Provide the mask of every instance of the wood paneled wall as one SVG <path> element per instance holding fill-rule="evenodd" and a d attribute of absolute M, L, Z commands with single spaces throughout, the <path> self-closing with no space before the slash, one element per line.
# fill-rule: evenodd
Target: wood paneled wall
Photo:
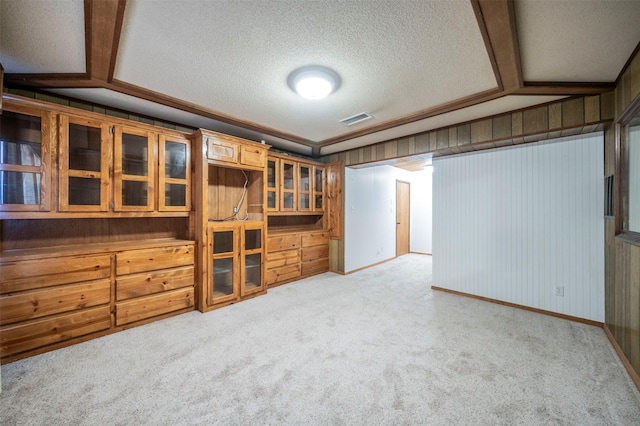
<path fill-rule="evenodd" d="M 640 387 L 638 380 L 640 373 L 640 246 L 616 235 L 615 219 L 605 219 L 605 323 L 613 338 L 628 361 L 627 368 L 632 368 L 635 372 L 636 384 Z M 640 52 L 636 54 L 620 77 L 615 90 L 615 119 L 617 120 L 640 94 Z M 612 174 L 616 169 L 616 142 L 615 125 L 609 125 L 605 132 L 605 174 Z M 619 180 L 619 175 L 615 179 Z"/>
<path fill-rule="evenodd" d="M 394 159 L 419 154 L 431 153 L 435 157 L 471 151 L 488 149 L 592 132 L 603 130 L 607 124 L 614 119 L 614 91 L 599 95 L 578 97 L 566 99 L 452 126 L 351 150 L 328 155 L 322 159 L 326 162 L 341 161 L 347 166 Z"/>

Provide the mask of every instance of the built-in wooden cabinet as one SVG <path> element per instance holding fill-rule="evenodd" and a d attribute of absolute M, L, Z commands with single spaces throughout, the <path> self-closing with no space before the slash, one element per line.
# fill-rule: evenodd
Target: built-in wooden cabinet
<path fill-rule="evenodd" d="M 54 149 L 55 122 L 53 114 L 47 109 L 34 106 L 26 106 L 5 102 L 0 117 L 0 211 L 11 211 L 22 212 L 26 211 L 43 212 L 49 211 L 51 207 L 52 164 Z"/>
<path fill-rule="evenodd" d="M 196 235 L 199 264 L 197 275 L 202 284 L 198 307 L 202 312 L 265 293 L 266 289 L 264 276 L 265 266 L 265 232 L 267 184 L 275 175 L 266 176 L 268 145 L 199 129 L 194 135 L 193 144 L 207 154 L 195 162 L 196 210 Z"/>
<path fill-rule="evenodd" d="M 267 161 L 267 212 L 286 214 L 298 213 L 323 214 L 325 203 L 325 166 L 318 163 L 295 159 L 284 156 L 269 155 Z"/>
<path fill-rule="evenodd" d="M 207 282 L 207 304 L 210 308 L 216 305 L 232 303 L 247 297 L 264 293 L 265 289 L 264 272 L 264 224 L 260 222 L 231 222 L 227 223 L 211 223 L 208 228 L 208 260 L 209 272 Z"/>
<path fill-rule="evenodd" d="M 0 129 L 0 218 L 15 218 L 23 216 L 6 212 L 30 212 L 30 218 L 59 217 L 63 214 L 74 215 L 127 215 L 163 215 L 187 214 L 191 209 L 191 142 L 184 134 L 147 125 L 56 105 L 6 95 Z"/>
<path fill-rule="evenodd" d="M 194 270 L 194 243 L 177 242 L 173 244 L 167 244 L 118 252 L 115 257 L 116 306 L 115 325 L 121 326 L 165 314 L 186 309 L 192 309 L 195 305 Z"/>
<path fill-rule="evenodd" d="M 194 242 L 170 239 L 153 240 L 16 250 L 5 250 L 0 255 L 0 312 L 0 356 L 4 361 L 15 359 L 120 330 L 125 326 L 135 325 L 194 309 Z"/>
<path fill-rule="evenodd" d="M 61 211 L 76 212 L 107 212 L 112 210 L 118 212 L 190 211 L 190 142 L 184 137 L 154 133 L 144 128 L 111 124 L 89 119 L 60 115 L 59 186 L 59 207 Z M 110 172 L 113 166 L 113 178 Z"/>
<path fill-rule="evenodd" d="M 267 276 L 267 285 L 271 287 L 329 270 L 329 232 L 324 230 L 279 229 L 270 233 L 267 240 L 266 272 Z"/>
<path fill-rule="evenodd" d="M 4 94 L 0 131 L 0 359 L 7 362 L 199 308 L 203 312 L 266 293 L 268 287 L 329 270 L 329 237 L 325 212 L 333 208 L 329 196 L 325 164 L 280 154 L 268 155 L 269 145 L 200 129 L 192 135 L 113 117 Z"/>

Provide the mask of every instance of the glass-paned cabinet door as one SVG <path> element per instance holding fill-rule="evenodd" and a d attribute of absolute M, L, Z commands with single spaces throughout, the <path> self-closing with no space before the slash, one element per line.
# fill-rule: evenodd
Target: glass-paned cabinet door
<path fill-rule="evenodd" d="M 209 254 L 208 288 L 207 295 L 209 305 L 234 300 L 238 294 L 238 285 L 240 274 L 237 255 L 239 247 L 239 227 L 224 227 L 220 228 L 213 226 L 209 226 L 208 230 Z"/>
<path fill-rule="evenodd" d="M 313 199 L 313 211 L 324 211 L 325 207 L 325 168 L 320 166 L 315 166 L 314 169 Z"/>
<path fill-rule="evenodd" d="M 283 160 L 280 161 L 281 165 L 281 174 L 282 178 L 280 207 L 280 211 L 295 211 L 296 181 L 296 163 L 291 161 Z"/>
<path fill-rule="evenodd" d="M 312 168 L 308 165 L 300 164 L 298 171 L 298 211 L 307 211 L 311 210 L 311 188 L 312 180 L 311 172 Z"/>
<path fill-rule="evenodd" d="M 0 211 L 49 211 L 50 207 L 51 181 L 51 142 L 52 116 L 49 112 L 23 107 L 15 107 L 5 104 L 5 108 L 0 116 Z"/>
<path fill-rule="evenodd" d="M 108 125 L 100 122 L 71 116 L 60 116 L 61 126 L 59 156 L 59 207 L 61 211 L 108 211 L 111 191 L 111 183 L 109 173 L 112 152 L 111 137 Z"/>
<path fill-rule="evenodd" d="M 115 126 L 114 151 L 114 202 L 116 211 L 154 211 L 155 154 L 155 135 L 150 132 L 133 128 L 126 128 Z"/>
<path fill-rule="evenodd" d="M 278 181 L 279 171 L 279 160 L 275 158 L 268 158 L 267 163 L 267 211 L 278 211 L 279 209 L 278 197 L 279 189 L 278 191 L 279 185 Z"/>
<path fill-rule="evenodd" d="M 190 157 L 191 149 L 190 141 L 185 138 L 176 136 L 160 135 L 159 140 L 159 188 L 158 195 L 159 201 L 158 205 L 160 211 L 191 211 L 191 191 L 190 187 L 191 181 L 191 161 Z"/>
<path fill-rule="evenodd" d="M 241 294 L 243 296 L 262 291 L 264 289 L 263 274 L 263 229 L 261 225 L 251 226 L 253 225 L 247 225 L 244 230 L 243 271 Z"/>

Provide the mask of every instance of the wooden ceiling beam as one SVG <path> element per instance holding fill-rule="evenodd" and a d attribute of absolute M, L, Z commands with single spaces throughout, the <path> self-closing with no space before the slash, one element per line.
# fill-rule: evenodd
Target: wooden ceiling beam
<path fill-rule="evenodd" d="M 484 39 L 488 54 L 491 60 L 499 87 L 507 93 L 522 87 L 523 82 L 519 46 L 517 34 L 515 14 L 513 0 L 471 0 L 472 5 L 482 34 Z"/>
<path fill-rule="evenodd" d="M 87 73 L 90 79 L 107 82 L 112 81 L 116 61 L 126 4 L 126 0 L 85 0 L 85 37 Z"/>

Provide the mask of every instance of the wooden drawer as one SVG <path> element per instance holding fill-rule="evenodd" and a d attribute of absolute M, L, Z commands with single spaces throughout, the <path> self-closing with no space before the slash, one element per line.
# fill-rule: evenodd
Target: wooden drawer
<path fill-rule="evenodd" d="M 241 164 L 250 166 L 265 167 L 266 163 L 266 150 L 262 148 L 242 145 L 241 148 L 240 160 Z"/>
<path fill-rule="evenodd" d="M 123 302 L 116 303 L 116 325 L 119 326 L 187 308 L 192 308 L 194 305 L 194 290 L 191 286 L 186 288 L 170 291 L 146 297 L 142 297 Z"/>
<path fill-rule="evenodd" d="M 116 275 L 122 275 L 185 266 L 194 264 L 194 244 L 184 244 L 186 245 L 163 247 L 126 251 L 116 254 Z"/>
<path fill-rule="evenodd" d="M 7 296 L 0 296 L 0 310 L 2 314 L 0 318 L 0 325 L 4 325 L 36 318 L 109 303 L 110 299 L 110 279 L 105 279 L 79 284 L 73 284 L 14 294 Z"/>
<path fill-rule="evenodd" d="M 0 356 L 5 357 L 52 344 L 100 331 L 110 329 L 111 323 L 110 306 L 105 306 L 81 310 L 77 312 L 69 313 L 0 328 Z"/>
<path fill-rule="evenodd" d="M 111 259 L 110 255 L 106 255 L 56 257 L 34 260 L 17 260 L 0 264 L 0 294 L 4 294 L 33 289 L 93 280 L 110 277 Z"/>
<path fill-rule="evenodd" d="M 300 247 L 301 241 L 299 234 L 285 234 L 281 235 L 276 235 L 268 236 L 267 241 L 267 252 L 272 252 L 292 249 Z"/>
<path fill-rule="evenodd" d="M 326 245 L 322 245 L 310 247 L 305 247 L 301 249 L 302 253 L 301 258 L 303 262 L 306 262 L 320 259 L 329 258 L 329 248 L 328 244 Z"/>
<path fill-rule="evenodd" d="M 299 249 L 295 249 L 291 250 L 286 250 L 268 253 L 266 259 L 266 268 L 271 269 L 288 265 L 299 263 L 301 259 Z"/>
<path fill-rule="evenodd" d="M 304 262 L 300 265 L 302 265 L 302 274 L 303 276 L 315 274 L 328 271 L 329 269 L 329 258 L 324 259 L 320 259 L 308 262 Z"/>
<path fill-rule="evenodd" d="M 308 247 L 326 244 L 327 246 L 329 243 L 329 233 L 326 231 L 319 232 L 311 232 L 302 234 L 302 247 Z"/>
<path fill-rule="evenodd" d="M 186 266 L 178 268 L 154 271 L 144 273 L 125 275 L 116 279 L 116 297 L 118 301 L 124 300 L 136 297 L 145 296 L 194 285 L 194 266 Z"/>
<path fill-rule="evenodd" d="M 267 286 L 278 282 L 294 279 L 301 275 L 300 263 L 295 264 L 272 269 L 267 271 L 266 276 L 266 280 Z"/>
<path fill-rule="evenodd" d="M 213 138 L 209 137 L 207 143 L 207 158 L 213 160 L 231 163 L 235 164 L 238 163 L 239 153 L 239 144 L 235 142 Z"/>

